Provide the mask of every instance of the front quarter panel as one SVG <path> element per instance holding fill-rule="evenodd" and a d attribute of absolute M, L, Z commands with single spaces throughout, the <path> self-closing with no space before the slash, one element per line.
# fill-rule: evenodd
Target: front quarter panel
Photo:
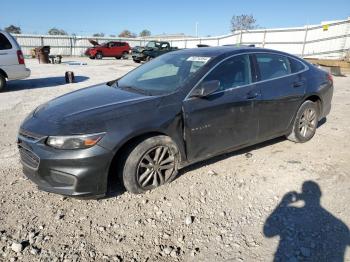
<path fill-rule="evenodd" d="M 131 106 L 128 113 L 115 119 L 111 119 L 106 122 L 107 135 L 98 143 L 103 147 L 113 151 L 115 153 L 124 145 L 133 138 L 152 133 L 159 133 L 168 135 L 177 145 L 183 159 L 185 155 L 185 152 L 183 138 L 183 127 L 181 109 L 181 103 L 175 102 L 174 96 L 170 96 L 155 100 L 148 101 L 144 103 Z"/>

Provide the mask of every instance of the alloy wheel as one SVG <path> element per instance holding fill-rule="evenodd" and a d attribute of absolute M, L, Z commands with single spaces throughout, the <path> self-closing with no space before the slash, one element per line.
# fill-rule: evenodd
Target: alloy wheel
<path fill-rule="evenodd" d="M 315 110 L 312 108 L 307 108 L 303 113 L 300 119 L 299 124 L 299 129 L 300 135 L 304 137 L 305 138 L 312 136 L 315 131 L 317 123 L 317 119 L 316 118 L 317 114 Z"/>
<path fill-rule="evenodd" d="M 170 148 L 166 146 L 159 146 L 154 148 L 153 148 L 144 154 L 140 161 L 138 165 L 137 172 L 137 181 L 142 188 L 147 189 L 154 188 L 166 183 L 170 179 L 172 175 L 175 170 L 175 158 Z"/>

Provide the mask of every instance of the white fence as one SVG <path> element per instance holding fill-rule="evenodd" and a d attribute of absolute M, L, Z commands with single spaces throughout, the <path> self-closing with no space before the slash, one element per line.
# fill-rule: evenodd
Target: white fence
<path fill-rule="evenodd" d="M 264 29 L 245 31 L 241 31 L 228 35 L 216 37 L 196 38 L 188 38 L 168 40 L 172 46 L 176 46 L 180 48 L 193 48 L 200 44 L 206 44 L 212 46 L 216 46 L 232 44 L 241 45 L 252 45 L 284 51 L 303 57 L 343 59 L 350 48 L 350 18 L 346 20 L 313 26 L 308 26 L 293 28 L 269 29 Z M 100 37 L 96 38 L 92 37 L 66 36 L 32 35 L 25 35 L 21 34 L 15 36 L 22 47 L 25 55 L 30 55 L 31 49 L 38 46 L 47 45 L 51 46 L 51 54 L 81 56 L 87 48 L 92 46 L 87 39 L 92 38 L 102 42 L 113 40 L 120 41 L 127 41 L 132 46 L 143 45 L 152 38 L 143 39 L 139 38 L 120 38 Z"/>

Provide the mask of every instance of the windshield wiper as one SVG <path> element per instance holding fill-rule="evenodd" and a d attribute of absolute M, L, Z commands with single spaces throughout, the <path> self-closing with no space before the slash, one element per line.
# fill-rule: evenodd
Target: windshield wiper
<path fill-rule="evenodd" d="M 135 87 L 131 86 L 118 86 L 118 84 L 116 84 L 116 86 L 123 90 L 125 90 L 138 93 L 146 95 L 151 95 L 150 92 L 144 91 L 146 90 L 139 89 Z"/>

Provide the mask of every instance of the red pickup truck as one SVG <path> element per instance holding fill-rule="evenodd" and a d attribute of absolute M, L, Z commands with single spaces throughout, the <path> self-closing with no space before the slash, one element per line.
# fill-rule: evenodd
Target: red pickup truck
<path fill-rule="evenodd" d="M 104 57 L 114 57 L 117 59 L 122 59 L 120 58 L 126 59 L 131 49 L 128 43 L 126 42 L 122 42 L 112 41 L 101 44 L 99 44 L 95 41 L 93 40 L 89 40 L 91 44 L 95 45 L 94 46 L 90 48 L 89 48 L 85 51 L 85 55 L 89 56 L 92 59 L 101 59 Z"/>

